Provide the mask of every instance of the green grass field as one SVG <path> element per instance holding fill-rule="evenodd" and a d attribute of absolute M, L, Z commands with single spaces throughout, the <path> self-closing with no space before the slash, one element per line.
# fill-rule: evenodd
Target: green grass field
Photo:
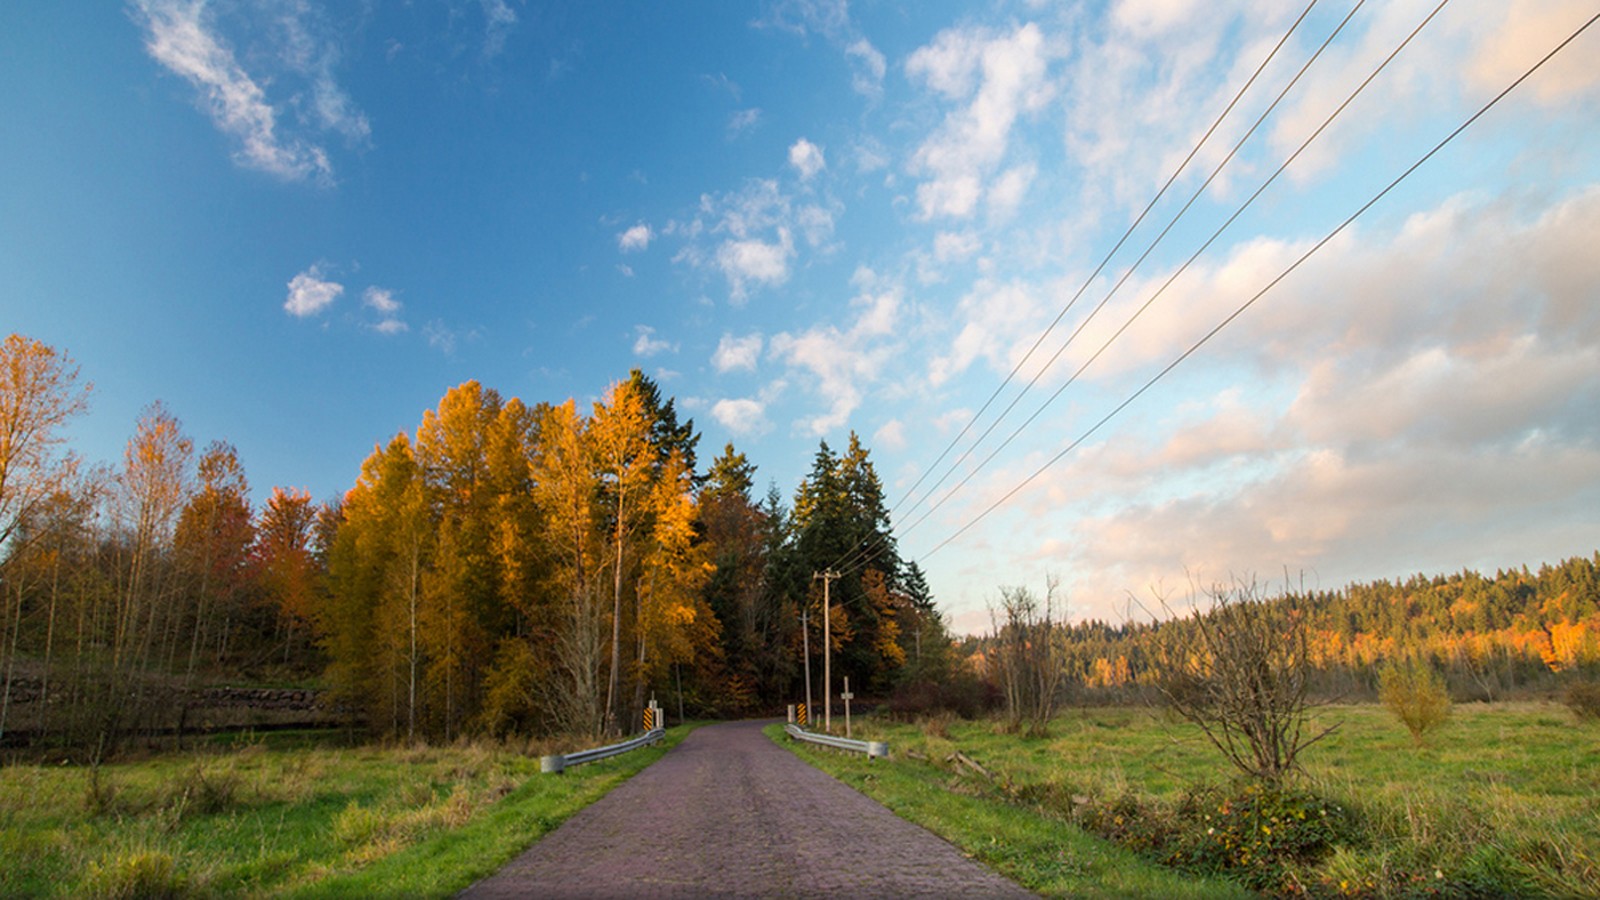
<path fill-rule="evenodd" d="M 691 728 L 671 728 L 664 743 L 552 775 L 540 775 L 538 749 L 482 744 L 432 748 L 318 747 L 286 736 L 198 753 L 103 766 L 97 774 L 79 766 L 13 765 L 0 772 L 0 897 L 322 896 L 407 897 L 448 896 L 500 867 L 523 848 L 675 746 Z"/>
<path fill-rule="evenodd" d="M 1317 859 L 1274 872 L 1273 890 L 1361 896 L 1600 896 L 1600 724 L 1577 722 L 1563 707 L 1543 704 L 1466 704 L 1421 748 L 1381 706 L 1337 706 L 1318 710 L 1318 721 L 1341 724 L 1337 732 L 1304 753 L 1305 773 L 1296 785 L 1322 799 L 1348 826 Z M 1087 887 L 1052 872 L 1053 854 L 1082 858 L 1082 833 L 1068 822 L 1113 833 L 1151 858 L 1163 857 L 1160 841 L 1183 846 L 1203 863 L 1207 828 L 1221 829 L 1219 796 L 1237 805 L 1242 789 L 1222 760 L 1194 728 L 1142 709 L 1072 709 L 1053 722 L 1048 737 L 1030 738 L 1002 733 L 993 722 L 938 719 L 912 725 L 869 720 L 857 724 L 856 736 L 889 741 L 892 759 L 886 764 L 808 748 L 796 751 L 1022 882 L 1047 894 L 1138 893 L 1101 879 Z M 1008 807 L 1035 816 L 1004 852 L 985 850 L 989 830 L 963 828 L 967 803 L 980 802 L 996 810 Z M 994 775 L 992 780 L 951 759 L 959 751 Z M 942 788 L 949 799 L 918 801 L 930 787 Z M 1231 876 L 1251 875 L 1248 865 Z M 1288 819 L 1304 811 L 1291 806 Z"/>

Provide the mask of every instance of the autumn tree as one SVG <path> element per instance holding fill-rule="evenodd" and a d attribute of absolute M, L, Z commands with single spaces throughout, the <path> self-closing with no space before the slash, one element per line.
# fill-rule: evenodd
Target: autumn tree
<path fill-rule="evenodd" d="M 250 552 L 255 536 L 249 500 L 249 486 L 235 447 L 221 441 L 211 443 L 202 454 L 197 467 L 198 485 L 179 514 L 175 535 L 175 548 L 191 598 L 188 604 L 192 620 L 185 677 L 186 686 L 191 685 L 201 660 L 220 661 L 227 655 L 230 638 L 247 614 L 248 595 L 253 579 Z"/>
<path fill-rule="evenodd" d="M 76 466 L 74 458 L 59 452 L 64 438 L 60 429 L 86 410 L 91 385 L 78 386 L 79 369 L 68 356 L 38 341 L 13 333 L 0 346 L 0 567 L 16 549 L 16 530 L 34 511 L 68 483 Z"/>
<path fill-rule="evenodd" d="M 546 697 L 557 727 L 575 733 L 597 733 L 603 728 L 605 715 L 603 679 L 606 646 L 605 637 L 606 607 L 600 569 L 606 555 L 596 502 L 588 424 L 571 400 L 561 405 L 540 407 L 538 418 L 539 439 L 531 464 L 532 496 L 542 518 L 544 538 L 540 547 L 545 560 L 542 592 L 556 612 L 548 624 L 548 644 L 555 659 L 556 676 L 547 686 Z M 514 600 L 532 622 L 543 618 L 534 596 L 523 595 Z M 532 653 L 512 652 L 527 657 L 530 666 Z"/>
<path fill-rule="evenodd" d="M 284 660 L 289 661 L 299 637 L 314 620 L 318 598 L 320 574 L 311 547 L 318 511 L 308 491 L 275 487 L 261 514 L 253 555 L 258 568 L 261 590 L 281 629 Z"/>
<path fill-rule="evenodd" d="M 637 555 L 629 556 L 630 547 L 646 524 L 649 511 L 646 495 L 658 460 L 650 441 L 650 422 L 638 380 L 629 380 L 614 385 L 602 402 L 596 403 L 588 434 L 607 518 L 608 564 L 611 568 L 612 599 L 610 656 L 603 727 L 608 732 L 618 731 L 618 688 L 622 673 L 624 586 L 630 582 L 630 566 L 637 564 Z"/>

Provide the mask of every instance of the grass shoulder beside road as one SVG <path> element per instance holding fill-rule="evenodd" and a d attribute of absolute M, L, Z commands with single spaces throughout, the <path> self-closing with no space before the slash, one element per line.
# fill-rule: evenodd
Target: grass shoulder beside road
<path fill-rule="evenodd" d="M 0 769 L 0 893 L 8 897 L 245 896 L 446 897 L 500 868 L 517 853 L 666 753 L 695 726 L 674 726 L 661 744 L 551 775 L 540 775 L 538 749 L 485 743 L 442 747 L 359 747 L 295 746 L 283 735 L 212 753 L 171 755 L 144 761 L 104 765 L 97 772 L 79 766 L 15 765 Z"/>
<path fill-rule="evenodd" d="M 1306 772 L 1292 783 L 1296 796 L 1269 804 L 1244 786 L 1193 726 L 1138 708 L 1069 709 L 1051 723 L 1047 737 L 1002 734 L 993 721 L 926 720 L 912 725 L 869 719 L 856 725 L 856 737 L 888 741 L 893 759 L 887 766 L 819 750 L 796 750 L 899 812 L 919 802 L 897 794 L 913 784 L 957 797 L 1028 811 L 1040 833 L 1057 828 L 1061 847 L 1075 847 L 1076 824 L 1140 849 L 1143 860 L 1176 858 L 1192 871 L 1221 871 L 1271 890 L 1302 890 L 1331 896 L 1600 896 L 1600 723 L 1580 721 L 1555 703 L 1457 704 L 1449 723 L 1419 746 L 1386 709 L 1369 703 L 1318 708 L 1315 720 L 1339 729 L 1301 756 Z M 1283 840 L 1297 840 L 1299 824 L 1325 808 L 1342 821 L 1314 838 L 1327 838 L 1317 850 L 1285 862 L 1272 861 Z M 981 857 L 982 828 L 957 838 L 958 824 L 932 825 L 957 813 L 925 803 L 923 812 L 905 814 Z M 1023 833 L 1021 872 L 1053 865 L 1048 846 Z M 1043 873 L 1035 880 L 1001 869 L 1027 886 L 1054 894 Z M 951 759 L 958 751 L 991 773 L 988 779 Z"/>
<path fill-rule="evenodd" d="M 873 727 L 874 738 L 891 740 L 891 758 L 877 760 L 789 740 L 779 724 L 764 729 L 769 736 L 815 766 L 879 802 L 898 815 L 929 830 L 960 848 L 964 853 L 1023 886 L 1046 896 L 1109 897 L 1235 898 L 1254 895 L 1225 880 L 1191 877 L 1168 870 L 1039 810 L 987 796 L 927 761 L 909 758 L 892 730 Z"/>

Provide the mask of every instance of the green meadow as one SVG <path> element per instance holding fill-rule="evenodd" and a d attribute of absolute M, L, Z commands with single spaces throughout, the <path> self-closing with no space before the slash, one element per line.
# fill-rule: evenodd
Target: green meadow
<path fill-rule="evenodd" d="M 797 753 L 1034 890 L 1050 896 L 1223 895 L 1245 887 L 1269 894 L 1325 896 L 1600 896 L 1600 726 L 1552 703 L 1458 704 L 1450 721 L 1419 747 L 1394 716 L 1375 704 L 1322 707 L 1315 720 L 1338 728 L 1304 753 L 1305 771 L 1275 793 L 1239 781 L 1195 728 L 1149 710 L 1124 708 L 1074 709 L 1053 720 L 1045 737 L 1006 734 L 994 721 L 934 718 L 906 724 L 870 719 L 857 723 L 856 736 L 890 742 L 891 759 L 876 761 L 790 742 Z M 1179 876 L 1183 890 L 1152 878 Z"/>
<path fill-rule="evenodd" d="M 62 765 L 11 765 L 0 769 L 0 897 L 358 896 L 369 897 L 447 897 L 497 869 L 524 848 L 676 745 L 691 728 L 679 725 L 658 745 L 548 776 L 539 774 L 539 754 L 567 748 L 482 742 L 440 747 L 326 746 L 327 737 L 279 735 L 197 753 L 177 754 L 92 768 Z"/>

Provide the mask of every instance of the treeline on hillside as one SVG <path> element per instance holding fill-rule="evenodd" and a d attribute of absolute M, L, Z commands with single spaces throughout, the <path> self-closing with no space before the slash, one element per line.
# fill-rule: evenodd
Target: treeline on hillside
<path fill-rule="evenodd" d="M 1336 591 L 1290 591 L 1267 601 L 1285 620 L 1305 629 L 1316 689 L 1325 696 L 1372 696 L 1379 667 L 1386 662 L 1422 661 L 1445 676 L 1457 698 L 1492 700 L 1523 692 L 1551 690 L 1567 677 L 1600 671 L 1600 553 L 1530 570 L 1526 567 L 1497 571 L 1491 578 L 1470 570 L 1451 575 L 1352 585 Z M 1113 699 L 1139 693 L 1157 681 L 1163 631 L 1192 629 L 1194 623 L 1180 616 L 1151 623 L 1111 624 L 1096 620 L 1058 628 L 1057 639 L 1064 684 L 1090 698 Z M 958 651 L 982 671 L 997 646 L 993 635 L 965 640 Z M 1197 604 L 1203 613 L 1207 599 L 1200 597 Z"/>
<path fill-rule="evenodd" d="M 787 510 L 776 487 L 754 498 L 755 467 L 729 444 L 703 474 L 696 467 L 697 434 L 649 379 L 636 371 L 585 412 L 574 403 L 526 405 L 470 382 L 451 390 L 415 429 L 378 446 L 343 499 L 316 505 L 306 492 L 279 488 L 256 510 L 237 451 L 218 441 L 198 453 L 176 417 L 158 403 L 144 411 L 119 466 L 88 466 L 64 448 L 63 426 L 86 409 L 89 393 L 70 358 L 36 341 L 13 334 L 0 349 L 0 742 L 20 732 L 73 752 L 102 755 L 132 736 L 182 728 L 205 685 L 319 680 L 346 716 L 382 734 L 449 739 L 464 733 L 627 731 L 650 696 L 688 713 L 731 714 L 773 709 L 803 693 L 803 645 L 821 660 L 823 586 L 813 575 L 849 557 L 848 570 L 831 584 L 834 668 L 864 689 L 883 690 L 910 681 L 938 682 L 950 665 L 950 642 L 918 568 L 899 559 L 870 454 L 853 434 L 842 455 L 823 444 Z"/>

